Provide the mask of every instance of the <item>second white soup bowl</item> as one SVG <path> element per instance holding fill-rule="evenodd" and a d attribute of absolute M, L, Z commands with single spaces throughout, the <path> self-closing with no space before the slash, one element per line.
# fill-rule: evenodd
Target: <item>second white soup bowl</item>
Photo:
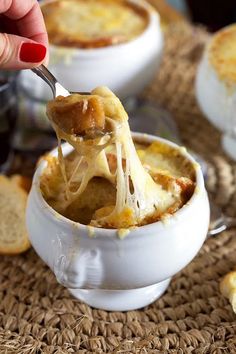
<path fill-rule="evenodd" d="M 196 76 L 196 97 L 199 105 L 202 111 L 211 123 L 222 132 L 222 147 L 229 156 L 236 161 L 236 121 L 235 117 L 236 105 L 236 91 L 235 72 L 231 73 L 232 68 L 235 62 L 235 42 L 231 38 L 235 38 L 236 28 L 236 24 L 232 24 L 215 33 L 211 38 L 205 49 L 201 60 L 199 64 Z M 213 65 L 211 56 L 216 56 L 213 50 L 213 45 L 218 42 L 217 48 L 222 50 L 221 57 L 218 56 L 218 69 Z M 228 67 L 229 78 L 231 76 L 232 81 L 228 78 L 222 77 L 222 67 L 226 72 Z"/>
<path fill-rule="evenodd" d="M 162 53 L 163 45 L 163 37 L 161 28 L 159 14 L 145 1 L 139 0 L 132 1 L 148 11 L 149 21 L 147 27 L 140 35 L 126 43 L 99 48 L 83 49 L 50 45 L 50 59 L 49 68 L 61 84 L 70 91 L 77 92 L 89 92 L 97 86 L 108 86 L 119 98 L 124 99 L 137 94 L 141 92 L 144 88 L 152 79 L 159 65 Z M 38 80 L 38 78 L 29 71 L 24 71 L 21 76 L 21 85 L 30 95 L 42 100 L 51 97 L 51 92 L 45 83 Z M 42 1 L 41 6 L 46 5 L 48 1 Z"/>
<path fill-rule="evenodd" d="M 67 287 L 75 297 L 94 307 L 107 310 L 122 311 L 136 309 L 148 305 L 159 297 L 167 288 L 172 276 L 186 266 L 198 252 L 204 241 L 207 233 L 209 222 L 209 204 L 200 167 L 188 153 L 181 150 L 182 154 L 195 165 L 196 175 L 196 188 L 190 200 L 179 210 L 165 222 L 160 221 L 133 229 L 123 240 L 118 237 L 117 230 L 93 228 L 72 221 L 60 215 L 47 204 L 42 195 L 40 188 L 40 178 L 47 164 L 46 160 L 40 163 L 35 173 L 27 207 L 27 226 L 31 242 L 35 250 L 42 259 L 52 270 L 60 283 Z M 133 133 L 133 137 L 137 142 L 151 143 L 155 141 L 161 141 L 168 145 L 180 149 L 177 145 L 166 140 L 149 135 Z M 73 150 L 69 144 L 63 144 L 64 155 L 69 153 Z M 57 148 L 49 154 L 53 156 L 57 156 Z"/>

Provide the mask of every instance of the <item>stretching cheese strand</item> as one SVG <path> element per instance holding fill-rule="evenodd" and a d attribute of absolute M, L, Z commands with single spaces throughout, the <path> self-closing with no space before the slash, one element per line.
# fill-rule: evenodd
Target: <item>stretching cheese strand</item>
<path fill-rule="evenodd" d="M 109 180 L 111 183 L 116 184 L 116 204 L 111 208 L 105 208 L 96 215 L 91 222 L 91 225 L 102 227 L 126 228 L 140 224 L 147 216 L 151 215 L 157 210 L 161 211 L 174 202 L 174 197 L 171 192 L 164 190 L 160 185 L 156 184 L 152 178 L 143 167 L 138 156 L 134 145 L 129 127 L 127 114 L 118 98 L 108 89 L 100 87 L 92 91 L 92 94 L 100 97 L 103 103 L 106 120 L 110 125 L 112 129 L 112 134 L 87 140 L 83 138 L 70 134 L 66 133 L 53 123 L 54 128 L 57 134 L 59 143 L 58 148 L 58 155 L 61 171 L 65 184 L 65 192 L 64 197 L 60 198 L 60 206 L 61 210 L 65 210 L 86 188 L 90 180 L 94 177 L 103 177 Z M 65 163 L 60 144 L 61 139 L 65 140 L 70 143 L 81 157 L 69 181 L 65 172 Z M 115 174 L 111 174 L 104 148 L 112 144 L 115 144 L 117 167 Z M 72 185 L 75 181 L 80 183 L 76 191 L 72 190 Z M 50 118 L 50 110 L 48 113 Z"/>

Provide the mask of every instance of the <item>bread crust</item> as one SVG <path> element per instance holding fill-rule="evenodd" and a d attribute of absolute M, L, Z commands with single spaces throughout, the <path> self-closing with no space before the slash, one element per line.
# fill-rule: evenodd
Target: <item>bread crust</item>
<path fill-rule="evenodd" d="M 21 185 L 24 180 L 21 176 L 17 175 L 17 179 L 14 175 L 12 179 L 2 175 L 0 175 L 0 188 L 1 192 L 5 194 L 6 203 L 9 198 L 9 204 L 12 199 L 14 194 L 15 199 L 14 200 L 14 205 L 12 202 L 12 212 L 17 214 L 18 219 L 20 223 L 25 223 L 25 211 L 27 200 L 27 193 L 25 189 Z M 23 234 L 19 235 L 20 239 L 20 243 L 18 238 L 9 243 L 3 241 L 7 238 L 6 234 L 0 233 L 0 255 L 16 255 L 24 252 L 29 249 L 31 245 L 27 234 L 26 229 Z M 14 209 L 15 202 L 16 203 L 21 205 L 19 206 L 25 209 L 21 212 L 23 213 L 19 213 L 19 209 Z M 0 231 L 1 229 L 1 221 L 4 218 L 0 218 Z M 4 215 L 3 213 L 3 217 L 7 217 L 10 215 Z M 19 227 L 20 230 L 20 224 Z"/>

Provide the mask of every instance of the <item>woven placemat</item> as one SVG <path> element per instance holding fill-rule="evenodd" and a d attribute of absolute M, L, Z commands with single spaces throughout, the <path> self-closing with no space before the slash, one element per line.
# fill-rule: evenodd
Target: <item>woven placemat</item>
<path fill-rule="evenodd" d="M 236 230 L 232 229 L 207 240 L 196 258 L 181 272 L 174 277 L 166 293 L 157 301 L 144 309 L 125 313 L 96 310 L 72 298 L 68 291 L 57 283 L 53 274 L 42 262 L 32 250 L 19 257 L 0 257 L 0 353 L 58 353 L 197 353 L 236 353 L 236 318 L 228 302 L 219 292 L 219 282 L 222 276 L 236 266 Z M 220 147 L 220 135 L 202 115 L 196 104 L 193 87 L 196 68 L 204 45 L 208 37 L 204 30 L 186 25 L 180 24 L 171 27 L 166 34 L 165 54 L 161 68 L 151 87 L 145 92 L 145 96 L 160 103 L 172 113 L 180 129 L 182 139 L 185 145 L 203 156 L 209 164 L 208 188 L 216 203 L 228 214 L 236 216 L 236 188 L 235 183 L 236 165 L 225 156 Z"/>

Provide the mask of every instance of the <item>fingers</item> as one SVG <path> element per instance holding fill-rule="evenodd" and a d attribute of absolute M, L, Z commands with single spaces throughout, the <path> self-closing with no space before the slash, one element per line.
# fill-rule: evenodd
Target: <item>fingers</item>
<path fill-rule="evenodd" d="M 46 29 L 43 17 L 38 3 L 35 3 L 34 5 L 28 13 L 23 17 L 17 20 L 17 23 L 18 33 L 23 36 L 43 44 L 48 47 L 48 38 Z"/>
<path fill-rule="evenodd" d="M 42 14 L 38 2 L 35 0 L 0 0 L 0 14 L 3 14 L 5 19 L 6 19 L 14 25 L 15 30 L 10 32 L 16 35 L 12 35 L 0 34 L 0 65 L 2 68 L 17 69 L 35 67 L 36 59 L 41 59 L 37 61 L 41 63 L 44 59 L 44 64 L 47 64 L 48 60 L 48 38 Z M 26 60 L 26 57 L 20 57 L 20 47 L 23 42 L 37 42 L 43 44 L 46 49 L 46 54 L 43 59 L 39 54 L 43 54 L 45 50 L 39 47 L 31 47 L 32 52 L 30 57 L 30 52 L 27 53 L 27 61 L 30 65 L 22 61 L 22 59 Z M 7 46 L 7 48 L 3 48 L 4 42 Z"/>
<path fill-rule="evenodd" d="M 21 69 L 32 68 L 37 66 L 41 64 L 45 60 L 47 51 L 46 47 L 44 45 L 19 36 L 4 33 L 0 33 L 0 67 L 3 69 Z"/>

